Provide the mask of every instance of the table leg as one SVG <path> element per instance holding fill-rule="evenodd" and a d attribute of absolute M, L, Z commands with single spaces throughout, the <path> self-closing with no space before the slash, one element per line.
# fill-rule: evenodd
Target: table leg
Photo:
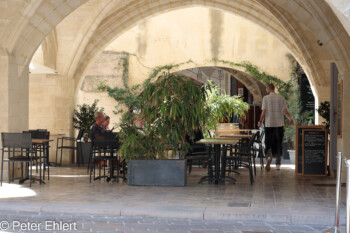
<path fill-rule="evenodd" d="M 214 152 L 215 168 L 215 184 L 219 184 L 220 172 L 220 146 L 222 145 L 218 144 L 215 144 L 214 146 L 214 150 L 215 154 Z"/>
<path fill-rule="evenodd" d="M 232 177 L 226 177 L 225 172 L 226 174 L 226 162 L 227 150 L 227 146 L 225 145 L 223 145 L 223 147 L 221 159 L 221 173 L 220 182 L 224 182 L 226 181 L 230 183 L 233 183 L 234 184 L 236 180 Z"/>

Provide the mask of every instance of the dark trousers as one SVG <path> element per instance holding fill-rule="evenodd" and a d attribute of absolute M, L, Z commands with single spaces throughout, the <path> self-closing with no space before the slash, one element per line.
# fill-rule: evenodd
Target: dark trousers
<path fill-rule="evenodd" d="M 281 165 L 282 145 L 284 133 L 284 127 L 265 127 L 265 154 L 267 157 L 270 156 L 276 157 L 276 165 Z"/>

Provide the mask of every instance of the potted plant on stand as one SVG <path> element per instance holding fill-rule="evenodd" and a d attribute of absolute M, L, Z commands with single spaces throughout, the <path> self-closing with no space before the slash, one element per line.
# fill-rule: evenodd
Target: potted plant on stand
<path fill-rule="evenodd" d="M 74 128 L 79 130 L 77 141 L 77 164 L 84 164 L 88 163 L 91 150 L 91 144 L 89 136 L 90 135 L 91 127 L 95 123 L 94 116 L 95 112 L 105 110 L 97 107 L 98 100 L 95 100 L 92 105 L 86 104 L 81 105 L 77 105 L 77 109 L 74 110 L 73 124 Z M 82 135 L 81 139 L 79 137 Z"/>

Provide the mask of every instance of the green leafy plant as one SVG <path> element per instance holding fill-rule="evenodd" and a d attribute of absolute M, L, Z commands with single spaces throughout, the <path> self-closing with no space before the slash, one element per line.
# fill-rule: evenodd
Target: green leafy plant
<path fill-rule="evenodd" d="M 84 130 L 84 134 L 89 132 L 91 127 L 94 123 L 95 122 L 94 117 L 95 112 L 102 111 L 103 113 L 104 108 L 98 108 L 97 106 L 98 100 L 95 100 L 92 105 L 86 104 L 81 105 L 77 105 L 77 109 L 74 110 L 73 124 L 74 128 L 81 130 Z"/>
<path fill-rule="evenodd" d="M 287 95 L 287 101 L 286 99 L 288 110 L 289 112 L 294 121 L 295 125 L 307 125 L 308 123 L 311 112 L 307 111 L 303 112 L 302 109 L 300 97 L 300 88 L 298 84 L 298 77 L 295 72 L 292 71 L 291 78 L 289 82 L 291 86 L 288 91 L 289 91 Z M 286 119 L 284 131 L 284 142 L 287 142 L 288 144 L 289 149 L 294 149 L 295 134 L 296 128 L 290 125 L 288 120 Z"/>
<path fill-rule="evenodd" d="M 128 77 L 127 58 L 122 60 L 123 64 L 123 87 L 111 87 L 101 84 L 99 89 L 105 91 L 118 102 L 114 114 L 121 114 L 120 132 L 119 136 L 122 143 L 120 152 L 125 159 L 162 159 L 165 151 L 167 148 L 178 149 L 179 143 L 184 152 L 189 148 L 188 139 L 194 138 L 196 131 L 200 128 L 204 131 L 215 128 L 220 121 L 223 121 L 226 116 L 236 115 L 243 116 L 249 106 L 237 97 L 232 97 L 225 95 L 221 95 L 219 88 L 211 84 L 200 86 L 196 85 L 192 80 L 170 73 L 173 68 L 186 63 L 156 67 L 142 85 L 136 85 L 130 88 L 127 81 Z"/>
<path fill-rule="evenodd" d="M 319 114 L 324 120 L 322 124 L 324 125 L 327 130 L 329 129 L 330 125 L 330 102 L 328 101 L 323 101 L 325 102 L 321 102 L 318 109 L 315 110 L 319 113 Z"/>
<path fill-rule="evenodd" d="M 201 125 L 205 125 L 207 120 L 208 111 L 205 107 L 205 89 L 196 85 L 192 81 L 180 76 L 175 75 L 168 72 L 164 72 L 159 75 L 152 76 L 143 83 L 142 87 L 138 85 L 131 88 L 127 87 L 122 88 L 103 86 L 100 89 L 108 91 L 109 95 L 115 99 L 120 104 L 124 105 L 124 110 L 121 110 L 119 105 L 117 113 L 122 113 L 120 137 L 122 144 L 120 151 L 124 158 L 129 159 L 162 159 L 164 152 L 169 146 L 175 149 L 180 143 L 185 151 L 189 146 L 186 140 L 187 135 L 191 138 L 195 137 L 195 132 Z M 139 125 L 140 122 L 144 122 L 142 126 Z"/>
<path fill-rule="evenodd" d="M 233 61 L 219 60 L 213 59 L 214 62 L 218 62 L 224 64 L 229 65 L 232 67 L 241 67 L 245 69 L 245 71 L 255 79 L 267 85 L 271 83 L 275 86 L 278 91 L 279 95 L 280 93 L 286 100 L 289 90 L 291 86 L 290 82 L 286 82 L 282 80 L 275 76 L 269 74 L 261 70 L 258 66 L 254 65 L 248 61 L 246 61 L 239 63 L 231 62 Z"/>
<path fill-rule="evenodd" d="M 239 63 L 223 60 L 215 60 L 213 61 L 229 65 L 232 67 L 241 67 L 256 80 L 260 81 L 266 85 L 270 84 L 270 83 L 274 84 L 279 94 L 283 96 L 286 100 L 288 108 L 288 110 L 294 121 L 295 125 L 307 125 L 309 118 L 312 113 L 308 111 L 304 112 L 302 110 L 300 95 L 300 91 L 298 81 L 298 77 L 304 72 L 302 68 L 294 58 L 295 57 L 288 56 L 290 59 L 292 70 L 290 76 L 290 80 L 287 82 L 284 81 L 275 76 L 269 75 L 268 73 L 261 71 L 261 69 L 247 61 Z M 288 121 L 286 120 L 284 136 L 284 142 L 288 142 L 289 146 L 291 149 L 294 147 L 295 133 L 295 127 L 290 126 Z"/>
<path fill-rule="evenodd" d="M 221 90 L 215 85 L 213 85 L 210 80 L 205 86 L 206 92 L 206 107 L 210 113 L 208 117 L 208 121 L 204 132 L 206 133 L 210 130 L 215 130 L 218 124 L 222 122 L 227 121 L 231 118 L 233 114 L 238 117 L 245 118 L 246 113 L 249 109 L 249 105 L 242 100 L 239 96 L 230 96 L 225 94 L 221 94 Z"/>

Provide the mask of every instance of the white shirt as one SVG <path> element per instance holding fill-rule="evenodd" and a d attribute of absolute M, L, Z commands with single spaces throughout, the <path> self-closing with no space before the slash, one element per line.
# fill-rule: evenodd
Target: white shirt
<path fill-rule="evenodd" d="M 265 117 L 265 127 L 279 127 L 284 126 L 284 118 L 283 111 L 287 106 L 286 107 L 286 102 L 284 98 L 278 94 L 274 93 L 270 93 L 270 94 L 264 97 L 262 103 L 262 110 L 266 110 Z"/>

